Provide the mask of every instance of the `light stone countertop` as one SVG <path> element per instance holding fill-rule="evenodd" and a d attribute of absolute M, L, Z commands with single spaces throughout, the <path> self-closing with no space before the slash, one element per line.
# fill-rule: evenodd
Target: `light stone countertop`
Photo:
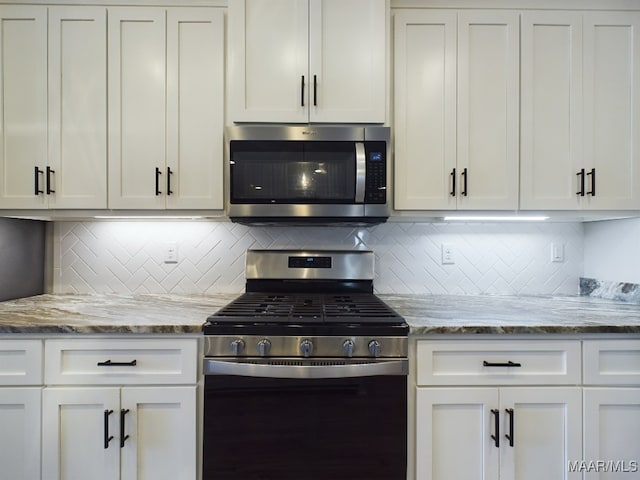
<path fill-rule="evenodd" d="M 583 333 L 640 333 L 640 305 L 578 296 L 505 296 L 401 295 L 379 294 L 380 298 L 405 318 L 409 324 L 413 335 L 442 334 L 504 334 L 551 333 L 560 334 Z M 74 333 L 100 334 L 137 333 L 155 334 L 182 333 L 199 334 L 206 318 L 240 294 L 197 295 L 149 294 L 121 295 L 117 294 L 104 294 L 50 295 L 46 294 L 17 300 L 0 302 L 0 334 L 21 333 L 29 334 Z"/>

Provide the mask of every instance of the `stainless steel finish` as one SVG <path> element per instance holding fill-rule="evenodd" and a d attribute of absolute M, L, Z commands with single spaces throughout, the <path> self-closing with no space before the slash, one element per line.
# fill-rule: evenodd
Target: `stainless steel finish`
<path fill-rule="evenodd" d="M 377 340 L 371 340 L 368 345 L 369 351 L 372 357 L 378 357 L 380 356 L 382 351 L 382 347 L 381 343 Z"/>
<path fill-rule="evenodd" d="M 310 357 L 313 353 L 313 343 L 311 340 L 307 339 L 303 339 L 300 343 L 300 352 L 302 356 L 306 358 Z"/>
<path fill-rule="evenodd" d="M 361 280 L 373 280 L 375 257 L 373 252 L 368 250 L 338 251 L 328 250 L 324 251 L 284 250 L 247 250 L 246 257 L 245 275 L 247 280 L 252 279 L 338 279 Z M 288 268 L 288 261 L 290 257 L 322 257 L 330 256 L 332 260 L 332 268 Z"/>
<path fill-rule="evenodd" d="M 365 195 L 366 167 L 366 156 L 364 144 L 360 142 L 355 143 L 356 161 L 356 175 L 355 198 L 355 202 L 358 204 L 364 203 Z"/>
<path fill-rule="evenodd" d="M 271 343 L 269 339 L 261 339 L 257 344 L 257 346 L 258 354 L 263 357 L 268 356 L 270 351 L 271 345 Z"/>
<path fill-rule="evenodd" d="M 241 355 L 245 348 L 245 344 L 244 340 L 236 338 L 230 342 L 231 353 L 236 356 Z"/>
<path fill-rule="evenodd" d="M 313 343 L 313 358 L 320 357 L 324 358 L 337 357 L 344 357 L 344 341 L 349 340 L 354 341 L 353 358 L 370 358 L 369 343 L 374 340 L 380 343 L 379 358 L 406 358 L 408 353 L 408 338 L 404 336 L 375 338 L 366 336 L 274 336 L 269 338 L 271 345 L 268 355 L 270 357 L 293 357 L 300 356 L 300 345 L 304 339 Z M 209 357 L 226 357 L 237 356 L 233 352 L 231 344 L 235 340 L 244 340 L 245 347 L 237 357 L 261 357 L 258 348 L 258 343 L 266 337 L 262 335 L 205 335 L 204 356 Z"/>
<path fill-rule="evenodd" d="M 344 354 L 349 358 L 353 357 L 353 355 L 355 348 L 355 343 L 352 339 L 348 339 L 343 342 L 343 346 Z"/>
<path fill-rule="evenodd" d="M 309 218 L 320 217 L 328 219 L 336 219 L 335 224 L 343 224 L 351 218 L 358 219 L 369 217 L 387 218 L 390 213 L 389 201 L 393 197 L 390 186 L 391 168 L 390 128 L 381 126 L 364 126 L 268 125 L 244 125 L 225 127 L 225 191 L 230 193 L 230 142 L 234 140 L 273 140 L 294 141 L 307 140 L 328 141 L 351 141 L 355 142 L 372 141 L 385 141 L 388 146 L 386 152 L 388 179 L 386 187 L 387 195 L 387 204 L 381 204 L 231 204 L 227 198 L 226 205 L 227 216 L 239 219 L 244 217 L 265 218 L 264 224 L 273 223 L 269 217 L 291 218 L 291 223 L 295 223 L 301 218 Z M 253 224 L 261 222 L 253 220 Z"/>
<path fill-rule="evenodd" d="M 205 375 L 238 375 L 252 377 L 287 378 L 343 378 L 385 375 L 408 375 L 408 359 L 365 361 L 352 360 L 326 359 L 322 358 L 309 360 L 297 358 L 245 360 L 241 359 L 219 358 L 205 358 L 203 365 L 203 371 Z"/>

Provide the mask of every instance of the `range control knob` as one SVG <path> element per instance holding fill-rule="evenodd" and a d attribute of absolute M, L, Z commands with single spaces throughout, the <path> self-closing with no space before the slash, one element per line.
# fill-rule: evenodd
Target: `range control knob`
<path fill-rule="evenodd" d="M 354 353 L 355 348 L 355 344 L 353 340 L 352 339 L 348 339 L 343 342 L 343 348 L 344 354 L 348 357 L 352 357 Z"/>
<path fill-rule="evenodd" d="M 371 340 L 368 345 L 369 351 L 372 357 L 377 357 L 381 354 L 382 347 L 379 341 L 377 340 Z"/>
<path fill-rule="evenodd" d="M 313 345 L 312 341 L 308 339 L 305 339 L 301 341 L 300 346 L 300 350 L 301 354 L 305 357 L 310 357 L 313 352 Z"/>
<path fill-rule="evenodd" d="M 236 339 L 231 342 L 231 348 L 233 355 L 237 356 L 241 354 L 244 350 L 245 346 L 245 344 L 244 340 L 240 339 Z"/>
<path fill-rule="evenodd" d="M 257 347 L 258 352 L 260 356 L 266 356 L 270 353 L 271 344 L 270 340 L 266 339 L 263 339 L 258 342 Z"/>

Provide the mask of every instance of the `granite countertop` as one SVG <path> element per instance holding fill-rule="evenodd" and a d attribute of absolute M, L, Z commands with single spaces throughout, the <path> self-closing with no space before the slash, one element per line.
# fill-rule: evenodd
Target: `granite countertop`
<path fill-rule="evenodd" d="M 640 334 L 640 305 L 584 296 L 556 296 L 442 295 L 429 295 L 420 297 L 413 295 L 379 295 L 387 304 L 403 315 L 409 324 L 413 335 L 444 334 L 526 334 L 619 333 L 633 333 Z"/>
<path fill-rule="evenodd" d="M 398 295 L 380 294 L 380 298 L 405 318 L 409 324 L 413 335 L 447 334 L 606 333 L 640 333 L 640 305 L 581 296 L 506 296 Z M 45 334 L 54 333 L 186 333 L 197 334 L 208 316 L 239 295 L 238 294 L 188 295 L 136 294 L 132 295 L 102 294 L 51 295 L 46 294 L 17 300 L 0 302 L 0 334 L 17 333 Z"/>

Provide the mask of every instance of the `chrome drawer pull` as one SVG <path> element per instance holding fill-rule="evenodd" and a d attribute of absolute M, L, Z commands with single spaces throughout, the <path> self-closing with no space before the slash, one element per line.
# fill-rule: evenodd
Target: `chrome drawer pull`
<path fill-rule="evenodd" d="M 135 359 L 129 362 L 113 362 L 109 360 L 103 362 L 99 362 L 98 361 L 97 366 L 105 366 L 109 367 L 116 366 L 136 366 L 137 362 Z"/>
<path fill-rule="evenodd" d="M 483 361 L 483 366 L 488 367 L 522 367 L 522 364 L 511 361 L 509 361 L 505 363 L 496 363 L 485 361 Z"/>

